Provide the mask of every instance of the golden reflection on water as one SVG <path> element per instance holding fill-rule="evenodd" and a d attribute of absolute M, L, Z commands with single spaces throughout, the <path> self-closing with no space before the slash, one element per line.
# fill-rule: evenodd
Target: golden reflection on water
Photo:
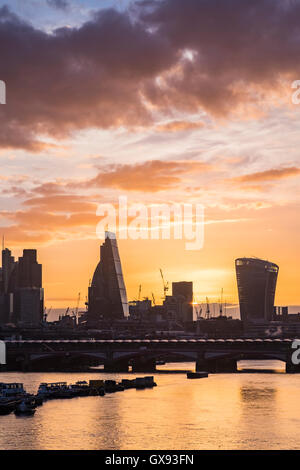
<path fill-rule="evenodd" d="M 52 400 L 38 408 L 34 417 L 0 416 L 0 449 L 219 449 L 255 449 L 298 448 L 300 441 L 300 410 L 298 404 L 300 377 L 296 374 L 211 374 L 208 378 L 197 380 L 187 380 L 185 374 L 159 374 L 154 377 L 159 386 L 151 390 L 129 390 L 100 397 L 84 397 L 67 400 Z M 36 391 L 40 382 L 45 381 L 51 382 L 64 380 L 70 382 L 98 377 L 95 373 L 91 374 L 86 373 L 1 373 L 0 381 L 9 382 L 18 381 L 23 382 L 27 390 L 32 392 Z M 102 378 L 122 379 L 133 375 L 123 374 L 101 374 Z M 172 367 L 188 369 L 193 368 L 191 364 L 177 364 Z M 168 363 L 167 369 L 172 368 Z"/>

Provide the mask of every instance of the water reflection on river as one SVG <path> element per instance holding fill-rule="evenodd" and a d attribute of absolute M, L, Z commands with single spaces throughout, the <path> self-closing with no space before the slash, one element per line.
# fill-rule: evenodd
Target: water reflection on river
<path fill-rule="evenodd" d="M 296 449 L 300 447 L 300 409 L 299 404 L 300 374 L 266 373 L 211 374 L 207 379 L 187 380 L 185 374 L 157 373 L 155 379 L 159 387 L 146 390 L 129 390 L 100 397 L 85 397 L 68 400 L 56 400 L 47 402 L 39 408 L 33 417 L 0 416 L 0 449 L 220 449 Z M 0 382 L 23 382 L 28 391 L 35 392 L 41 381 L 66 381 L 70 382 L 99 377 L 94 373 L 0 373 Z M 261 368 L 270 367 L 282 371 L 282 363 L 275 361 L 260 364 Z M 159 368 L 174 368 L 191 369 L 193 364 L 169 364 Z M 132 374 L 101 374 L 101 378 L 122 379 Z M 249 368 L 249 362 L 244 361 L 243 367 Z"/>

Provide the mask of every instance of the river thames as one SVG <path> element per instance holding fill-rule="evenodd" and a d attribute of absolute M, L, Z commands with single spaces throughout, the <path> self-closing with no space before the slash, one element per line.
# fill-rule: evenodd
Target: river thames
<path fill-rule="evenodd" d="M 0 449 L 34 449 L 38 450 L 69 449 L 105 449 L 109 450 L 170 449 L 186 450 L 207 449 L 300 449 L 300 408 L 299 404 L 300 374 L 283 374 L 283 363 L 276 361 L 261 362 L 245 361 L 239 364 L 241 368 L 256 367 L 273 370 L 273 372 L 222 374 L 212 374 L 207 378 L 196 380 L 187 380 L 185 373 L 165 373 L 162 369 L 193 369 L 194 363 L 168 364 L 160 368 L 160 372 L 154 375 L 158 386 L 153 389 L 139 390 L 132 389 L 99 397 L 80 397 L 67 400 L 55 400 L 46 402 L 38 408 L 34 417 L 16 417 L 13 413 L 7 416 L 0 416 Z M 87 380 L 96 378 L 117 380 L 128 377 L 143 376 L 148 374 L 46 373 L 4 373 L 0 374 L 0 382 L 22 382 L 28 392 L 36 392 L 40 382 L 46 382 Z"/>

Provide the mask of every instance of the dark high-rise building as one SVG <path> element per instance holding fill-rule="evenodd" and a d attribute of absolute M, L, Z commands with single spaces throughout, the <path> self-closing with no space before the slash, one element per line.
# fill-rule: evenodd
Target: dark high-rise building
<path fill-rule="evenodd" d="M 7 294 L 9 280 L 12 273 L 14 269 L 16 263 L 13 256 L 11 255 L 11 251 L 6 248 L 2 250 L 2 291 Z"/>
<path fill-rule="evenodd" d="M 42 288 L 42 266 L 37 261 L 37 251 L 34 249 L 23 249 L 23 256 L 19 257 L 18 266 L 18 280 L 17 280 L 19 288 Z"/>
<path fill-rule="evenodd" d="M 176 300 L 177 305 L 178 303 L 178 319 L 183 322 L 193 321 L 193 304 L 192 306 L 193 298 L 193 282 L 187 282 L 184 281 L 180 282 L 172 282 L 172 295 Z"/>
<path fill-rule="evenodd" d="M 126 289 L 124 281 L 117 242 L 115 234 L 110 232 L 105 232 L 105 241 L 100 248 L 100 261 L 95 270 L 88 294 L 88 320 L 109 319 L 121 319 L 129 315 Z"/>
<path fill-rule="evenodd" d="M 279 268 L 276 264 L 263 260 L 255 258 L 238 258 L 235 262 L 241 319 L 245 322 L 261 322 L 271 321 L 273 318 L 275 292 Z"/>
<path fill-rule="evenodd" d="M 8 249 L 3 247 L 2 254 L 2 267 L 0 273 L 1 274 L 0 281 L 0 324 L 6 323 L 8 320 L 8 313 L 10 309 L 12 309 L 10 298 L 8 294 L 8 286 L 11 275 L 15 267 L 16 263 L 13 256 L 11 256 L 11 251 Z M 4 246 L 4 240 L 3 243 Z"/>
<path fill-rule="evenodd" d="M 23 254 L 16 263 L 9 250 L 5 248 L 2 252 L 2 293 L 0 297 L 0 323 L 6 323 L 38 325 L 43 320 L 44 298 L 44 294 L 42 286 L 42 265 L 37 262 L 37 254 L 36 250 L 23 249 Z"/>

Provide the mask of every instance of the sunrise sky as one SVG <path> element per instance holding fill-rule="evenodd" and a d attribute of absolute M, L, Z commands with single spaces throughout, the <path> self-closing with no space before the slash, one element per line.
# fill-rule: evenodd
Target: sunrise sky
<path fill-rule="evenodd" d="M 137 296 L 140 283 L 143 297 L 154 293 L 159 303 L 163 294 L 159 268 L 163 269 L 167 281 L 185 280 L 194 282 L 195 299 L 202 302 L 207 295 L 213 302 L 218 299 L 222 286 L 228 303 L 238 301 L 233 259 L 243 256 L 264 257 L 280 265 L 276 301 L 278 305 L 299 304 L 300 256 L 299 244 L 300 172 L 299 142 L 300 105 L 292 104 L 292 81 L 300 79 L 300 0 L 150 0 L 137 2 L 100 0 L 0 0 L 0 77 L 7 85 L 7 105 L 0 105 L 0 226 L 8 247 L 18 256 L 23 248 L 37 248 L 39 261 L 43 266 L 46 306 L 63 307 L 74 305 L 79 291 L 84 302 L 89 282 L 99 258 L 96 209 L 99 203 L 117 203 L 118 195 L 127 195 L 129 203 L 199 203 L 205 206 L 205 238 L 203 250 L 185 251 L 185 241 L 121 240 L 119 245 L 129 300 Z"/>

